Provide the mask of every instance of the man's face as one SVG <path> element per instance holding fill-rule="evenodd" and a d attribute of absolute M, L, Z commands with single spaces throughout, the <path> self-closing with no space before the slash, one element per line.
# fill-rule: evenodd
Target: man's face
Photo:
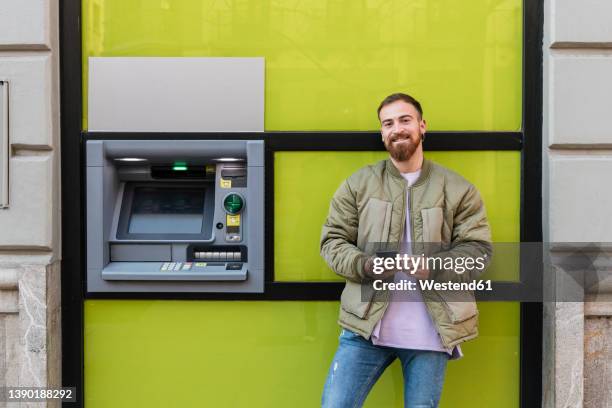
<path fill-rule="evenodd" d="M 420 146 L 422 140 L 422 136 L 426 130 L 426 125 L 425 121 L 421 119 L 419 113 L 413 105 L 403 101 L 399 100 L 383 107 L 380 111 L 379 116 L 381 123 L 381 131 L 383 142 L 391 157 L 397 161 L 404 161 L 409 159 Z"/>

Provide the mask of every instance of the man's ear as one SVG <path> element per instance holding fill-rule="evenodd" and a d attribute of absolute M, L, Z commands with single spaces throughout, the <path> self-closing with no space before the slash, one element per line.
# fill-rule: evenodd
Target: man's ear
<path fill-rule="evenodd" d="M 427 128 L 426 121 L 423 119 L 422 118 L 419 125 L 421 133 L 421 141 L 422 143 L 425 139 L 426 129 Z"/>
<path fill-rule="evenodd" d="M 422 134 L 425 134 L 426 132 L 427 125 L 425 120 L 423 119 L 422 119 L 419 124 L 420 128 Z"/>

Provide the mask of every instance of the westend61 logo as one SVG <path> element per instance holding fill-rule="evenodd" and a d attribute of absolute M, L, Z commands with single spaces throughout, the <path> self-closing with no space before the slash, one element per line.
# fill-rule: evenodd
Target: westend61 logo
<path fill-rule="evenodd" d="M 486 255 L 479 257 L 428 257 L 423 254 L 420 256 L 414 256 L 406 254 L 398 254 L 393 257 L 375 257 L 373 260 L 373 273 L 379 275 L 389 271 L 401 271 L 413 275 L 420 270 L 451 270 L 458 274 L 462 274 L 467 271 L 475 270 L 480 271 L 484 270 L 486 263 Z"/>

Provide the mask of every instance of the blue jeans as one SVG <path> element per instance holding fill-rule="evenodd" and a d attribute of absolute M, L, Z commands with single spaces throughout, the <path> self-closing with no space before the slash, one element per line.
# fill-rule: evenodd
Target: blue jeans
<path fill-rule="evenodd" d="M 443 352 L 403 349 L 373 345 L 371 341 L 366 340 L 359 335 L 344 329 L 340 336 L 339 345 L 328 374 L 322 397 L 322 408 L 348 408 L 361 407 L 373 385 L 395 358 L 399 358 L 401 362 L 404 380 L 404 404 L 405 408 L 437 407 L 439 402 L 443 384 L 446 366 L 449 355 Z"/>

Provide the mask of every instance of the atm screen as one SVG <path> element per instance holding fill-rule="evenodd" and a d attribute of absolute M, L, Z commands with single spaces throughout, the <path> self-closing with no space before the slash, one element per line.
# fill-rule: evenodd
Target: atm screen
<path fill-rule="evenodd" d="M 120 214 L 116 230 L 117 239 L 134 240 L 207 240 L 211 238 L 215 194 L 213 184 L 204 182 L 192 183 L 158 182 L 127 182 L 120 203 Z"/>
<path fill-rule="evenodd" d="M 205 191 L 196 189 L 192 190 L 180 189 L 141 187 L 134 190 L 131 215 L 128 227 L 128 233 L 133 234 L 197 234 L 201 233 L 204 214 Z"/>

